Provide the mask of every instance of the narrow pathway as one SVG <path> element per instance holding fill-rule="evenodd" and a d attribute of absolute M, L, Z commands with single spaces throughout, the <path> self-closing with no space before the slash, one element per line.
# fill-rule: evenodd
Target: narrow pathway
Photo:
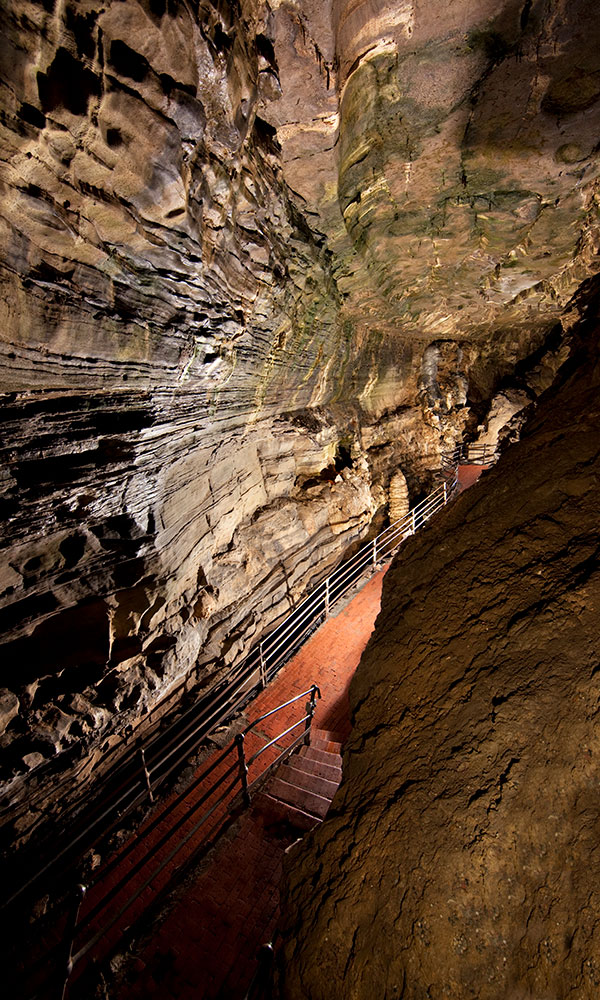
<path fill-rule="evenodd" d="M 181 889 L 177 899 L 150 940 L 144 944 L 125 972 L 124 980 L 117 994 L 118 1000 L 243 1000 L 256 968 L 258 948 L 272 937 L 279 914 L 279 886 L 285 849 L 300 836 L 297 828 L 264 809 L 264 797 L 258 796 L 255 802 L 233 825 Z M 350 732 L 348 686 L 372 630 L 380 605 L 384 569 L 375 575 L 340 613 L 329 619 L 247 709 L 251 721 L 318 681 L 323 697 L 317 704 L 314 726 L 345 739 Z M 289 722 L 280 716 L 264 721 L 264 732 L 273 736 L 298 718 L 297 709 L 289 709 Z"/>
<path fill-rule="evenodd" d="M 484 465 L 480 464 L 472 465 L 464 464 L 458 466 L 458 492 L 461 493 L 475 483 L 479 478 L 482 472 L 491 467 L 488 463 Z"/>

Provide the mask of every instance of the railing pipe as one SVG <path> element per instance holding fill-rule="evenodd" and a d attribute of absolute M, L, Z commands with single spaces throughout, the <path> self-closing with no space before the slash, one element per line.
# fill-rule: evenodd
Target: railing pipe
<path fill-rule="evenodd" d="M 71 975 L 74 965 L 73 954 L 73 945 L 77 928 L 80 909 L 86 894 L 87 887 L 81 884 L 76 887 L 75 901 L 65 933 L 67 945 L 64 980 L 62 984 L 61 996 L 61 1000 L 66 1000 L 69 979 Z"/>
<path fill-rule="evenodd" d="M 319 698 L 321 697 L 320 691 L 316 685 L 313 685 L 311 689 L 311 694 L 310 699 L 306 706 L 307 718 L 305 728 L 305 743 L 308 747 L 310 743 L 310 735 L 313 717 L 314 717 L 316 706 L 316 701 L 317 693 Z"/>
<path fill-rule="evenodd" d="M 218 716 L 222 706 L 207 717 L 203 716 L 201 721 L 182 739 L 180 733 L 176 734 L 166 747 L 173 747 L 168 753 L 162 754 L 159 762 L 150 769 L 154 771 L 178 753 L 175 765 L 184 756 L 180 749 L 201 733 L 203 734 L 197 742 L 201 741 L 207 730 L 207 723 Z M 231 703 L 231 697 L 235 696 L 235 687 L 242 688 L 247 682 L 252 673 L 251 669 L 248 674 L 237 678 L 234 687 L 227 704 L 228 713 L 233 712 L 241 702 L 245 699 L 247 692 L 242 692 L 236 702 Z M 162 781 L 173 770 L 173 766 L 160 776 Z M 195 748 L 195 743 L 185 751 L 185 755 L 189 755 Z"/>
<path fill-rule="evenodd" d="M 154 803 L 154 797 L 152 789 L 151 778 L 146 762 L 145 752 L 143 748 L 140 748 L 139 753 L 141 761 L 142 770 L 146 786 L 149 801 L 152 806 Z"/>
<path fill-rule="evenodd" d="M 303 724 L 305 724 L 309 716 L 307 714 L 261 747 L 247 760 L 248 770 L 256 760 L 268 749 Z M 304 732 L 301 737 L 304 739 Z"/>
<path fill-rule="evenodd" d="M 146 795 L 152 801 L 156 789 L 177 766 L 184 756 L 190 753 L 216 722 L 236 709 L 248 695 L 254 672 L 258 671 L 262 685 L 272 676 L 289 651 L 289 639 L 299 643 L 323 612 L 319 608 L 325 607 L 325 613 L 329 614 L 332 606 L 360 577 L 370 562 L 374 565 L 389 556 L 409 531 L 413 532 L 452 497 L 457 484 L 456 464 L 466 448 L 462 448 L 449 455 L 442 455 L 442 467 L 448 469 L 444 482 L 403 518 L 390 525 L 374 539 L 361 547 L 351 559 L 340 565 L 298 605 L 260 644 L 258 652 L 251 652 L 232 672 L 225 698 L 218 695 L 219 703 L 215 709 L 206 708 L 198 714 L 195 705 L 186 710 L 178 721 L 177 733 L 165 742 L 159 733 L 140 753 Z M 126 814 L 143 799 L 137 783 L 128 786 L 103 810 L 39 871 L 6 901 L 11 901 L 36 880 L 80 841 L 125 804 Z M 484 445 L 472 450 L 488 460 L 488 445 Z M 176 686 L 165 698 L 163 704 L 184 687 L 185 683 Z M 161 749 L 154 751 L 155 761 L 149 764 L 145 755 L 153 753 L 155 743 Z M 155 706 L 148 715 L 152 717 L 159 706 Z M 174 762 L 165 769 L 171 758 Z M 182 721 L 185 726 L 182 739 Z"/>
<path fill-rule="evenodd" d="M 298 627 L 299 623 L 305 619 L 307 614 L 313 606 L 316 607 L 320 604 L 322 598 L 319 592 L 321 584 L 309 595 L 310 603 L 305 600 L 294 612 L 263 641 L 266 647 L 270 639 L 276 636 L 278 641 L 285 636 L 292 630 Z M 272 652 L 272 647 L 268 647 L 268 652 Z"/>
<path fill-rule="evenodd" d="M 249 766 L 246 762 L 244 740 L 245 742 L 245 734 L 241 731 L 235 738 L 238 754 L 239 776 L 242 789 L 242 795 L 246 805 L 250 805 L 250 797 L 248 787 L 248 770 Z"/>
<path fill-rule="evenodd" d="M 266 719 L 284 708 L 288 707 L 292 704 L 304 697 L 311 694 L 315 688 L 319 698 L 321 697 L 320 690 L 317 685 L 312 685 L 310 688 L 302 692 L 273 709 L 263 714 L 249 724 L 244 731 L 245 735 Z"/>
<path fill-rule="evenodd" d="M 266 686 L 267 681 L 266 674 L 266 664 L 264 652 L 264 644 L 262 640 L 259 646 L 260 666 L 260 676 L 261 684 L 263 691 Z"/>

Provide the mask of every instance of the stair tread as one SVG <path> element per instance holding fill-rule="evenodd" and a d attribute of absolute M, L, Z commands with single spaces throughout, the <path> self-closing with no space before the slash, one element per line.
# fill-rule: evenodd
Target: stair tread
<path fill-rule="evenodd" d="M 297 756 L 315 760 L 335 766 L 341 767 L 341 756 L 312 746 L 302 746 Z"/>
<path fill-rule="evenodd" d="M 316 793 L 298 787 L 276 776 L 269 783 L 267 790 L 270 795 L 320 818 L 324 818 L 330 806 L 330 800 Z"/>
<path fill-rule="evenodd" d="M 306 773 L 322 777 L 339 784 L 342 776 L 342 768 L 337 762 L 323 761 L 314 758 L 305 754 L 294 754 L 289 760 L 289 764 L 294 767 L 306 771 Z M 330 758 L 334 755 L 328 755 Z"/>
<path fill-rule="evenodd" d="M 332 753 L 341 754 L 342 745 L 337 742 L 324 739 L 317 736 L 311 735 L 310 745 L 316 748 L 327 750 Z"/>
<path fill-rule="evenodd" d="M 312 829 L 320 822 L 320 818 L 299 808 L 272 796 L 266 792 L 260 792 L 253 800 L 254 806 L 269 820 L 277 822 L 286 822 L 299 830 L 308 831 Z"/>
<path fill-rule="evenodd" d="M 301 768 L 296 768 L 292 762 L 288 763 L 278 772 L 278 776 L 289 783 L 306 790 L 314 792 L 326 798 L 332 799 L 339 785 L 339 781 L 331 780 L 312 773 Z"/>
<path fill-rule="evenodd" d="M 328 742 L 334 742 L 342 745 L 344 741 L 343 737 L 338 733 L 333 731 L 321 729 L 314 726 L 311 729 L 311 734 Z"/>

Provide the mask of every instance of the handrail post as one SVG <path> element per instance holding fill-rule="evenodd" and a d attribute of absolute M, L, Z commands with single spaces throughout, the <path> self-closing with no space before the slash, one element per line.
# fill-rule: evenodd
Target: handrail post
<path fill-rule="evenodd" d="M 377 540 L 376 536 L 373 540 L 372 547 L 373 551 L 372 552 L 372 559 L 373 569 L 376 570 L 377 566 Z"/>
<path fill-rule="evenodd" d="M 324 611 L 326 620 L 330 615 L 330 577 L 327 577 L 325 581 L 325 606 Z"/>
<path fill-rule="evenodd" d="M 416 523 L 415 512 L 413 508 L 412 515 L 412 533 L 415 534 L 416 532 Z"/>
<path fill-rule="evenodd" d="M 238 752 L 239 774 L 240 781 L 242 788 L 242 794 L 245 804 L 249 805 L 251 800 L 248 788 L 248 768 L 245 757 L 244 737 L 244 733 L 237 733 L 235 740 Z"/>
<path fill-rule="evenodd" d="M 316 707 L 316 697 L 318 690 L 317 685 L 312 685 L 310 697 L 310 701 L 306 703 L 306 711 L 307 717 L 305 725 L 305 733 L 304 742 L 307 747 L 310 743 L 310 731 Z"/>
<path fill-rule="evenodd" d="M 443 484 L 444 501 L 444 505 L 446 505 L 448 501 L 447 494 L 447 484 L 445 480 Z"/>
<path fill-rule="evenodd" d="M 260 678 L 261 684 L 263 691 L 266 686 L 267 682 L 266 669 L 266 662 L 264 654 L 263 646 L 263 642 L 261 641 L 259 646 L 260 664 Z"/>
<path fill-rule="evenodd" d="M 67 948 L 65 968 L 65 976 L 62 987 L 61 1000 L 65 1000 L 67 992 L 68 983 L 73 967 L 73 962 L 72 958 L 73 950 L 73 945 L 79 916 L 79 912 L 87 891 L 87 886 L 80 884 L 76 888 L 75 902 L 69 923 L 66 929 Z"/>
<path fill-rule="evenodd" d="M 154 804 L 154 797 L 151 784 L 151 779 L 149 771 L 147 767 L 145 756 L 145 752 L 143 748 L 140 748 L 139 752 L 141 760 L 141 764 L 144 777 L 149 800 L 152 805 Z"/>

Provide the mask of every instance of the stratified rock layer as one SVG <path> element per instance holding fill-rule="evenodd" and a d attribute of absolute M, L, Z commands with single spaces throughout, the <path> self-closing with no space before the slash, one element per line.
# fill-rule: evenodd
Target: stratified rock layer
<path fill-rule="evenodd" d="M 559 371 L 559 386 L 547 393 L 521 441 L 421 534 L 405 544 L 385 579 L 381 614 L 351 686 L 354 731 L 345 749 L 343 782 L 328 820 L 296 850 L 290 866 L 281 969 L 284 1000 L 367 1000 L 397 997 L 439 1000 L 596 997 L 600 986 L 600 830 L 598 708 L 600 701 L 598 484 L 600 469 L 600 365 L 597 311 L 581 331 L 580 353 Z"/>

